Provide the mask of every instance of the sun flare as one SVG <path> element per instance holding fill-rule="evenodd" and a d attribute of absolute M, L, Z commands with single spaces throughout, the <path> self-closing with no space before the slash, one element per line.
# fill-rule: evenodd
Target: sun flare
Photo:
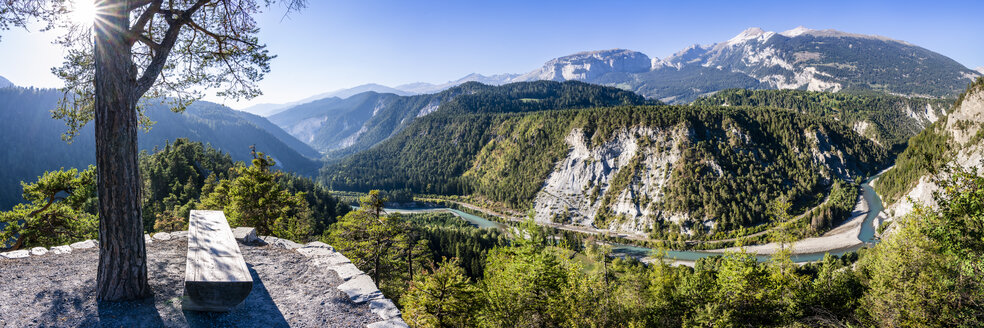
<path fill-rule="evenodd" d="M 84 25 L 90 25 L 94 23 L 96 14 L 96 10 L 94 0 L 72 0 L 70 10 L 71 19 L 77 24 Z"/>

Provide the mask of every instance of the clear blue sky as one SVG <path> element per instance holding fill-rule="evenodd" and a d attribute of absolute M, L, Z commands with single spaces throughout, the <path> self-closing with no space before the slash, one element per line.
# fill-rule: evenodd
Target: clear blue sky
<path fill-rule="evenodd" d="M 475 72 L 485 74 L 528 72 L 550 59 L 580 51 L 627 47 L 661 59 L 693 43 L 707 44 L 727 40 L 748 27 L 757 27 L 778 32 L 802 25 L 815 29 L 831 28 L 854 33 L 881 35 L 910 42 L 950 57 L 971 68 L 984 65 L 984 1 L 660 1 L 455 1 L 433 2 L 400 0 L 388 1 L 360 0 L 356 1 L 310 0 L 308 9 L 281 20 L 284 11 L 277 6 L 260 17 L 261 38 L 278 57 L 272 64 L 273 72 L 260 84 L 266 94 L 247 103 L 226 103 L 237 108 L 253 103 L 292 101 L 322 92 L 369 83 L 378 83 L 391 86 L 418 81 L 441 83 Z M 62 51 L 50 43 L 54 35 L 38 32 L 6 31 L 0 41 L 0 74 L 19 85 L 56 87 L 62 84 L 48 70 L 61 62 Z"/>

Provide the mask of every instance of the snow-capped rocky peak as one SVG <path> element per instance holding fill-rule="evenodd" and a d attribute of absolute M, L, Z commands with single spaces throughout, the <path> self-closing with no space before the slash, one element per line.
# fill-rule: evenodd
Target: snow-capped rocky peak
<path fill-rule="evenodd" d="M 793 29 L 789 30 L 779 33 L 779 34 L 790 38 L 794 37 L 814 31 L 814 30 L 805 27 L 801 25 Z"/>
<path fill-rule="evenodd" d="M 752 27 L 745 30 L 736 36 L 728 40 L 725 44 L 732 45 L 741 43 L 760 37 L 767 33 L 760 28 L 756 27 Z"/>
<path fill-rule="evenodd" d="M 568 80 L 590 80 L 611 72 L 637 73 L 646 72 L 652 69 L 653 62 L 647 55 L 634 51 L 622 49 L 607 50 L 583 52 L 550 60 L 541 68 L 514 79 L 514 82 L 541 80 L 563 81 Z"/>
<path fill-rule="evenodd" d="M 976 71 L 982 74 L 984 74 L 984 66 L 980 66 L 980 67 L 975 68 Z"/>
<path fill-rule="evenodd" d="M 799 26 L 799 27 L 779 33 L 781 35 L 791 38 L 806 35 L 817 37 L 827 37 L 850 38 L 856 38 L 874 40 L 888 41 L 901 43 L 907 45 L 912 45 L 906 42 L 878 35 L 871 35 L 852 33 L 832 29 L 816 30 L 807 28 L 803 26 Z"/>

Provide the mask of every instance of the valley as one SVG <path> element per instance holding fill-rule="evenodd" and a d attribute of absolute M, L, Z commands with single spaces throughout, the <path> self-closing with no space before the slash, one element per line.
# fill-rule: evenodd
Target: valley
<path fill-rule="evenodd" d="M 473 75 L 442 85 L 415 84 L 404 89 L 370 85 L 335 94 L 371 91 L 313 101 L 281 110 L 270 120 L 321 151 L 328 161 L 316 178 L 330 189 L 361 192 L 379 189 L 417 194 L 476 198 L 517 213 L 533 212 L 536 223 L 670 242 L 672 248 L 690 247 L 687 243 L 727 246 L 743 236 L 748 243 L 767 243 L 771 230 L 792 224 L 774 221 L 765 214 L 773 198 L 790 203 L 797 238 L 819 237 L 849 216 L 863 191 L 858 182 L 885 168 L 906 148 L 908 140 L 947 115 L 962 84 L 973 79 L 977 73 L 927 49 L 889 38 L 799 27 L 779 34 L 752 28 L 725 42 L 691 47 L 661 60 L 623 49 L 586 52 L 558 58 L 527 74 Z M 695 82 L 668 78 L 696 74 L 717 86 L 699 94 L 664 94 L 651 84 L 621 81 L 647 81 L 644 75 L 679 86 Z M 955 82 L 914 87 L 893 74 L 865 74 L 866 70 L 888 71 L 906 67 L 909 79 L 918 74 Z M 617 101 L 590 98 L 577 103 L 550 98 L 577 96 L 590 90 Z M 609 90 L 545 82 L 574 80 L 614 87 Z M 875 60 L 868 52 L 878 52 L 900 56 L 894 61 Z M 725 74 L 739 74 L 756 82 L 742 85 Z M 618 89 L 634 91 L 645 99 L 617 95 Z M 685 105 L 661 107 L 655 99 Z"/>
<path fill-rule="evenodd" d="M 17 313 L 0 311 L 0 326 L 102 325 L 145 320 L 160 326 L 239 326 L 256 320 L 278 326 L 401 327 L 975 327 L 984 322 L 984 73 L 964 65 L 968 56 L 950 57 L 949 43 L 973 43 L 943 23 L 904 30 L 872 15 L 866 34 L 890 29 L 943 52 L 891 37 L 803 27 L 774 31 L 725 23 L 736 16 L 776 27 L 776 22 L 723 3 L 698 8 L 691 4 L 605 3 L 619 12 L 587 4 L 535 8 L 520 22 L 513 10 L 543 4 L 512 3 L 498 11 L 470 4 L 393 3 L 362 13 L 361 2 L 322 8 L 319 2 L 189 1 L 96 2 L 91 14 L 79 10 L 79 0 L 38 8 L 16 1 L 0 5 L 0 32 L 28 26 L 21 18 L 71 17 L 42 31 L 70 28 L 59 42 L 66 63 L 50 70 L 65 87 L 42 89 L 0 60 L 16 84 L 0 76 L 0 271 L 7 296 L 0 303 Z M 187 286 L 236 287 L 238 304 L 222 304 L 223 314 L 186 307 Z M 271 26 L 262 12 L 282 5 L 290 15 L 311 5 L 318 17 L 278 16 L 285 26 Z M 812 23 L 790 7 L 820 13 L 826 6 L 785 3 L 767 10 Z M 687 25 L 678 21 L 672 7 L 690 8 Z M 284 34 L 295 17 L 306 29 Z M 210 210 L 208 225 L 188 218 Z M 931 16 L 930 12 L 907 16 L 904 25 Z M 655 20 L 640 9 L 666 10 Z M 950 19 L 966 29 L 974 29 L 967 19 Z M 324 93 L 322 88 L 361 84 Z M 199 245 L 221 241 L 221 249 Z"/>
<path fill-rule="evenodd" d="M 863 193 L 850 216 L 822 236 L 791 241 L 791 260 L 796 263 L 805 263 L 819 261 L 827 254 L 839 256 L 856 251 L 863 247 L 871 247 L 877 243 L 876 230 L 880 222 L 884 220 L 883 203 L 870 183 L 878 177 L 874 176 L 866 180 L 861 186 Z M 411 214 L 426 213 L 450 213 L 479 228 L 497 229 L 508 233 L 509 226 L 501 222 L 522 222 L 525 218 L 506 215 L 463 202 L 453 202 L 458 206 L 497 217 L 500 222 L 490 220 L 452 208 L 436 206 L 405 208 L 382 208 L 387 213 Z M 699 251 L 664 249 L 663 259 L 675 264 L 693 266 L 698 259 L 721 255 L 727 252 L 744 251 L 756 255 L 758 261 L 767 261 L 781 247 L 774 243 L 760 245 L 748 245 L 723 249 L 714 249 Z M 547 222 L 540 225 L 590 235 L 606 235 L 633 241 L 648 243 L 655 242 L 644 236 L 613 233 L 608 231 Z M 644 262 L 657 261 L 651 257 L 660 249 L 612 243 L 612 255 L 632 257 Z M 741 238 L 734 238 L 727 240 L 693 241 L 699 243 L 732 242 Z M 764 231 L 744 237 L 753 237 L 770 232 Z"/>
<path fill-rule="evenodd" d="M 0 140 L 4 140 L 6 156 L 0 157 L 0 164 L 6 168 L 0 175 L 0 207 L 7 209 L 22 201 L 20 181 L 34 181 L 46 171 L 54 171 L 60 168 L 82 168 L 95 163 L 95 136 L 93 124 L 83 126 L 69 144 L 62 138 L 69 130 L 64 121 L 52 119 L 52 111 L 64 93 L 58 90 L 14 87 L 0 88 Z M 236 161 L 251 161 L 250 149 L 252 145 L 276 158 L 278 169 L 309 176 L 314 176 L 321 165 L 318 152 L 285 132 L 264 118 L 209 102 L 195 102 L 180 114 L 171 112 L 166 104 L 149 100 L 142 111 L 152 125 L 146 126 L 148 130 L 140 132 L 138 149 L 149 152 L 164 148 L 179 138 L 188 138 L 192 140 L 210 144 L 217 149 L 227 153 Z"/>

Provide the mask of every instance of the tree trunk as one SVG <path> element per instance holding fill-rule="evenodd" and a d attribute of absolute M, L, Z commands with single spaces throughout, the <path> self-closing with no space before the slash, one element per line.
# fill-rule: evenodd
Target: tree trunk
<path fill-rule="evenodd" d="M 95 38 L 95 129 L 98 182 L 100 255 L 97 276 L 97 299 L 104 301 L 119 301 L 143 298 L 152 295 L 147 279 L 146 253 L 141 216 L 141 183 L 138 166 L 137 121 L 136 103 L 139 97 L 136 93 L 136 69 L 133 63 L 127 33 L 129 26 L 128 0 L 104 0 L 95 2 L 99 12 L 94 28 Z"/>

